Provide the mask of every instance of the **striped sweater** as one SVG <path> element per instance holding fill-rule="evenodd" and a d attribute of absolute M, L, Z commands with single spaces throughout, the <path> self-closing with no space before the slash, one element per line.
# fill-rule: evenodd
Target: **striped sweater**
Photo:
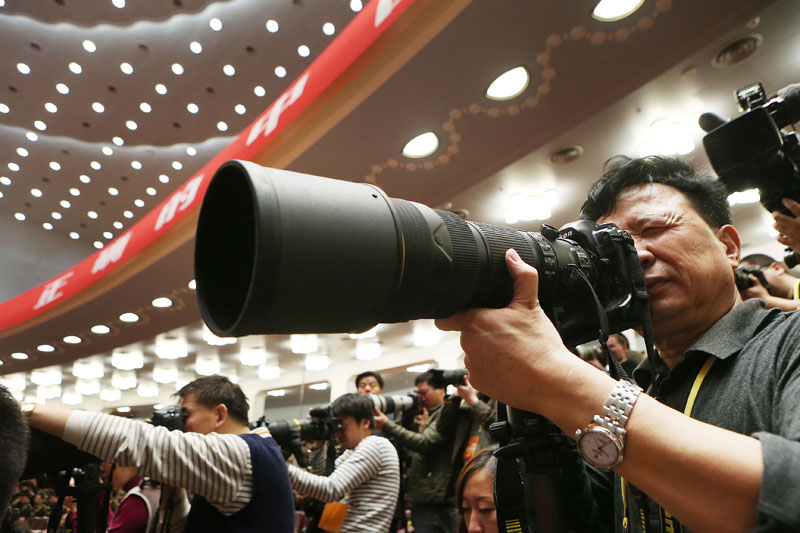
<path fill-rule="evenodd" d="M 289 465 L 289 476 L 294 488 L 301 494 L 327 502 L 344 501 L 349 505 L 340 533 L 362 532 L 369 533 L 381 533 L 389 531 L 397 501 L 400 483 L 398 457 L 394 446 L 385 438 L 372 435 L 365 438 L 352 450 L 347 450 L 336 459 L 334 472 L 328 477 L 316 475 L 293 465 Z"/>

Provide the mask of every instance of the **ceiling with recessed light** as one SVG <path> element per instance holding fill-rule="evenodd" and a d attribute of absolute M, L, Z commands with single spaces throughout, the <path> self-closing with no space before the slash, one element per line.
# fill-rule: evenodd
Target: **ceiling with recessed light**
<path fill-rule="evenodd" d="M 353 109 L 329 121 L 313 140 L 284 158 L 286 169 L 378 185 L 390 195 L 461 212 L 469 219 L 535 232 L 543 221 L 558 226 L 575 218 L 584 193 L 612 154 L 680 153 L 700 165 L 707 165 L 696 120 L 702 111 L 735 117 L 734 89 L 761 80 L 769 93 L 800 79 L 800 10 L 796 1 L 647 0 L 626 18 L 606 23 L 591 17 L 596 0 L 569 3 L 511 0 L 498 9 L 496 2 L 464 0 L 448 16 L 452 19 L 413 52 L 380 71 L 384 77 L 365 89 Z M 0 299 L 9 299 L 53 278 L 121 236 L 193 176 L 282 94 L 363 9 L 360 1 L 177 0 L 166 2 L 0 0 L 0 40 L 5 54 L 0 69 L 0 213 L 6 230 L 0 233 Z M 105 283 L 103 291 L 90 291 L 63 310 L 0 332 L 0 371 L 7 381 L 26 382 L 25 394 L 83 391 L 84 401 L 102 396 L 106 402 L 142 403 L 161 384 L 157 397 L 199 374 L 217 370 L 247 380 L 274 378 L 275 368 L 309 383 L 324 381 L 326 372 L 312 369 L 363 361 L 376 366 L 399 367 L 391 353 L 431 361 L 426 349 L 416 355 L 414 344 L 457 343 L 451 335 L 421 341 L 419 335 L 432 334 L 428 323 L 381 326 L 373 339 L 352 339 L 345 335 L 325 335 L 308 358 L 293 353 L 290 336 L 258 337 L 220 346 L 202 327 L 192 287 L 192 234 L 185 232 L 154 261 L 146 261 Z M 734 206 L 746 247 L 771 250 L 761 205 Z M 55 365 L 63 379 L 43 377 L 31 371 Z M 418 30 L 412 24 L 398 32 L 385 48 Z M 143 388 L 116 394 L 132 375 Z M 435 2 L 416 0 L 423 17 Z M 103 391 L 95 391 L 97 368 L 102 370 Z M 273 383 L 290 388 L 299 384 L 279 379 Z M 163 359 L 163 353 L 178 353 L 186 357 Z"/>

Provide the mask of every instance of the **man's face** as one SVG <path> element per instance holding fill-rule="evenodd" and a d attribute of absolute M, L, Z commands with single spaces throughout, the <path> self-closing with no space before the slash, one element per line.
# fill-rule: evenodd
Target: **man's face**
<path fill-rule="evenodd" d="M 184 431 L 205 434 L 211 433 L 217 431 L 219 419 L 217 411 L 197 402 L 195 394 L 189 393 L 182 400 L 180 404 L 181 409 L 184 420 Z"/>
<path fill-rule="evenodd" d="M 367 436 L 372 433 L 369 427 L 369 420 L 365 419 L 359 422 L 352 415 L 345 415 L 338 418 L 341 424 L 341 428 L 337 433 L 337 439 L 344 449 L 353 449 Z"/>
<path fill-rule="evenodd" d="M 383 390 L 380 386 L 378 380 L 373 376 L 366 376 L 359 380 L 358 387 L 358 394 L 366 394 L 383 395 Z"/>
<path fill-rule="evenodd" d="M 626 350 L 624 345 L 614 336 L 610 336 L 607 341 L 607 344 L 611 352 L 613 353 L 617 360 L 621 360 L 625 358 L 626 354 Z"/>
<path fill-rule="evenodd" d="M 435 407 L 441 403 L 444 399 L 445 389 L 438 389 L 431 387 L 429 383 L 425 382 L 422 382 L 417 385 L 417 390 L 424 406 L 429 409 Z"/>
<path fill-rule="evenodd" d="M 701 334 L 733 307 L 738 300 L 732 270 L 738 264 L 739 246 L 738 235 L 732 225 L 713 230 L 695 210 L 686 196 L 672 187 L 661 184 L 645 184 L 624 189 L 618 196 L 615 211 L 597 223 L 613 222 L 633 236 L 645 276 L 657 336 L 666 340 L 673 334 L 688 337 Z"/>

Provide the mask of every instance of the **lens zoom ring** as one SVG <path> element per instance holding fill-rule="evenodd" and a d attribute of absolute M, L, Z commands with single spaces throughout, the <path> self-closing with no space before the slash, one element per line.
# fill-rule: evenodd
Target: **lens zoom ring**
<path fill-rule="evenodd" d="M 455 214 L 447 211 L 435 210 L 443 221 L 448 231 L 452 244 L 453 265 L 451 275 L 450 292 L 462 292 L 457 297 L 453 298 L 453 304 L 457 305 L 456 311 L 465 306 L 472 294 L 479 271 L 479 264 L 478 247 L 473 234 L 469 226 L 462 218 Z M 450 296 L 448 293 L 448 300 L 451 300 Z"/>
<path fill-rule="evenodd" d="M 505 253 L 510 248 L 514 248 L 526 263 L 538 267 L 539 255 L 532 249 L 532 243 L 520 231 L 510 228 L 479 223 L 473 223 L 485 237 L 489 250 L 489 266 L 490 272 L 489 279 L 484 296 L 489 298 L 496 305 L 505 305 L 511 298 L 513 294 L 513 286 L 508 275 L 505 260 Z"/>

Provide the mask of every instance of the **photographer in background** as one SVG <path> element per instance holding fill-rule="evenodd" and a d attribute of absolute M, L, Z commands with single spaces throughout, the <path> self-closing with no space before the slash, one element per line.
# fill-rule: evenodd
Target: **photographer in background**
<path fill-rule="evenodd" d="M 432 372 L 425 372 L 415 377 L 415 383 L 419 397 L 427 412 L 427 419 L 423 418 L 423 423 L 417 432 L 406 429 L 375 408 L 375 427 L 396 443 L 411 452 L 411 462 L 408 472 L 408 489 L 405 499 L 411 505 L 413 523 L 416 531 L 420 533 L 439 532 L 450 533 L 456 525 L 457 512 L 453 500 L 453 488 L 451 483 L 451 455 L 453 436 L 443 434 L 438 430 L 437 425 L 443 409 L 446 387 L 436 387 Z"/>
<path fill-rule="evenodd" d="M 28 444 L 28 429 L 16 401 L 4 386 L 0 384 L 0 450 L 3 450 L 0 454 L 0 525 L 3 522 L 12 492 L 25 466 Z"/>
<path fill-rule="evenodd" d="M 638 386 L 614 379 L 575 357 L 564 345 L 554 325 L 538 303 L 539 273 L 510 248 L 505 261 L 514 284 L 514 297 L 507 307 L 499 309 L 468 309 L 436 322 L 444 330 L 459 330 L 472 382 L 482 391 L 518 409 L 541 414 L 577 440 L 582 459 L 590 465 L 580 491 L 573 491 L 568 509 L 580 509 L 566 518 L 578 522 L 577 530 L 641 531 L 642 516 L 647 522 L 647 531 L 684 531 L 800 531 L 800 468 L 800 314 L 766 310 L 760 300 L 741 302 L 732 271 L 739 261 L 740 240 L 731 222 L 726 190 L 719 181 L 698 177 L 689 165 L 669 157 L 617 160 L 593 186 L 580 214 L 584 219 L 614 223 L 632 235 L 650 298 L 656 353 L 637 369 Z M 605 478 L 593 475 L 598 469 L 610 472 Z"/>
<path fill-rule="evenodd" d="M 288 533 L 293 531 L 294 507 L 286 466 L 278 446 L 264 429 L 249 431 L 247 419 L 248 402 L 240 388 L 222 376 L 208 376 L 191 382 L 178 391 L 186 432 L 174 431 L 141 422 L 103 414 L 75 411 L 42 405 L 25 404 L 23 408 L 31 426 L 54 435 L 106 461 L 125 466 L 136 466 L 140 474 L 177 487 L 183 487 L 194 494 L 192 506 L 187 518 L 185 530 L 195 532 L 235 531 L 239 532 L 262 531 L 267 523 L 272 531 Z"/>
<path fill-rule="evenodd" d="M 337 438 L 345 451 L 336 459 L 334 471 L 328 476 L 317 475 L 293 465 L 288 465 L 292 487 L 300 494 L 326 502 L 339 502 L 346 499 L 346 513 L 336 512 L 337 506 L 326 507 L 320 522 L 320 527 L 327 530 L 326 521 L 335 515 L 341 520 L 340 533 L 356 532 L 383 533 L 389 532 L 397 500 L 400 482 L 398 457 L 393 445 L 385 438 L 373 435 L 373 402 L 366 396 L 349 392 L 336 399 L 331 405 L 332 414 L 339 420 L 341 426 L 337 433 Z"/>
<path fill-rule="evenodd" d="M 365 394 L 384 395 L 384 381 L 382 377 L 379 373 L 371 371 L 367 371 L 356 376 L 355 381 L 356 389 L 359 394 Z"/>
<path fill-rule="evenodd" d="M 769 290 L 763 286 L 755 276 L 749 276 L 754 285 L 740 292 L 743 299 L 759 298 L 765 301 L 767 308 L 777 308 L 787 311 L 792 311 L 797 309 L 800 302 L 800 279 L 788 274 L 782 264 L 766 254 L 751 254 L 741 259 L 739 265 L 760 270 L 769 286 Z"/>
<path fill-rule="evenodd" d="M 608 337 L 607 344 L 609 349 L 629 377 L 633 377 L 633 371 L 642 360 L 641 356 L 637 358 L 636 355 L 631 352 L 628 339 L 622 333 L 616 333 Z"/>

